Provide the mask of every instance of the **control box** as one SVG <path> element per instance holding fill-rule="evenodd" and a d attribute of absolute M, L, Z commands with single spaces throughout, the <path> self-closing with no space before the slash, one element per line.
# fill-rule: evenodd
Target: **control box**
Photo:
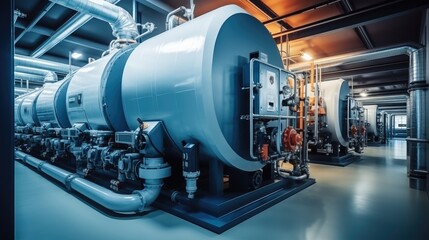
<path fill-rule="evenodd" d="M 254 95 L 254 114 L 265 115 L 271 115 L 275 116 L 280 115 L 285 115 L 287 108 L 282 106 L 282 102 L 285 95 L 283 92 L 286 89 L 291 90 L 288 79 L 290 75 L 289 73 L 283 70 L 256 60 L 253 64 L 253 83 L 255 86 L 253 93 Z M 245 74 L 245 80 L 244 85 L 250 86 L 251 80 L 249 74 Z"/>

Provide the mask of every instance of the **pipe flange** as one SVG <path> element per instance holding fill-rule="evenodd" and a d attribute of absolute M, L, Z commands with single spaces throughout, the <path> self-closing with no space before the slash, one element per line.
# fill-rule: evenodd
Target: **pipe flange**
<path fill-rule="evenodd" d="M 47 162 L 42 161 L 37 165 L 37 169 L 40 171 L 42 171 L 42 169 L 43 165 Z M 25 159 L 27 157 L 26 155 Z"/>
<path fill-rule="evenodd" d="M 146 205 L 146 201 L 143 194 L 140 193 L 140 191 L 135 190 L 137 191 L 133 191 L 133 194 L 137 194 L 139 196 L 140 200 L 140 206 L 137 210 L 136 212 L 139 213 L 143 212 Z"/>
<path fill-rule="evenodd" d="M 166 165 L 160 168 L 146 168 L 142 166 L 139 169 L 139 176 L 140 178 L 148 180 L 149 179 L 162 179 L 171 176 L 171 167 L 168 165 Z"/>
<path fill-rule="evenodd" d="M 70 190 L 71 192 L 71 181 L 77 177 L 80 177 L 76 174 L 69 174 L 65 179 L 64 185 L 65 183 L 65 185 L 69 192 Z"/>

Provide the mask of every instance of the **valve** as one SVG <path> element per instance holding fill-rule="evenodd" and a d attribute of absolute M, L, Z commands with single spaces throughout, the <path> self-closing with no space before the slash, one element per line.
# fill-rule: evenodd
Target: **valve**
<path fill-rule="evenodd" d="M 350 129 L 350 134 L 351 132 L 352 137 L 356 137 L 358 132 L 358 130 L 356 126 L 354 125 L 352 125 Z"/>
<path fill-rule="evenodd" d="M 300 148 L 302 144 L 302 136 L 299 134 L 297 132 L 292 126 L 288 126 L 283 132 L 282 137 L 282 144 L 285 150 L 292 152 L 298 151 Z"/>

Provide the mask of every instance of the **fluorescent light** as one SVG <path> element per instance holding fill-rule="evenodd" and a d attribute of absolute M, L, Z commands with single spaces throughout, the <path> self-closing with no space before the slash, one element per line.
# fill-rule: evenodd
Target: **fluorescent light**
<path fill-rule="evenodd" d="M 71 56 L 73 59 L 77 59 L 81 57 L 82 55 L 82 54 L 77 52 L 73 52 L 71 55 Z"/>
<path fill-rule="evenodd" d="M 301 52 L 301 56 L 303 59 L 309 61 L 307 60 L 312 60 L 313 59 L 312 56 L 307 53 L 303 52 Z"/>
<path fill-rule="evenodd" d="M 361 97 L 367 97 L 368 95 L 366 91 L 362 92 L 360 94 Z"/>

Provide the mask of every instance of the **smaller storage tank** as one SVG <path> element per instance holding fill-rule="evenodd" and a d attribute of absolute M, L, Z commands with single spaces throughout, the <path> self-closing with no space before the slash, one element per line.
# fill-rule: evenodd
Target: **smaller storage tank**
<path fill-rule="evenodd" d="M 373 137 L 378 137 L 379 135 L 378 127 L 377 126 L 378 122 L 377 120 L 378 116 L 377 116 L 379 112 L 378 111 L 378 105 L 366 105 L 364 106 L 366 113 L 367 131 L 368 135 L 375 136 Z"/>

